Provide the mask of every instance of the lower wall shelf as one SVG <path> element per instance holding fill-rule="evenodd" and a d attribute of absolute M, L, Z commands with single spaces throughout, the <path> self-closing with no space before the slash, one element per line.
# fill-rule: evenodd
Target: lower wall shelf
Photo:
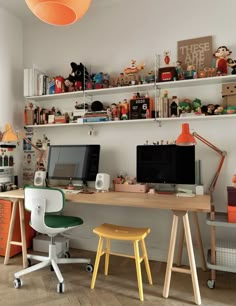
<path fill-rule="evenodd" d="M 226 265 L 217 265 L 217 264 L 215 265 L 211 263 L 211 250 L 208 250 L 207 259 L 207 267 L 212 270 L 216 270 L 220 271 L 236 273 L 236 266 Z"/>

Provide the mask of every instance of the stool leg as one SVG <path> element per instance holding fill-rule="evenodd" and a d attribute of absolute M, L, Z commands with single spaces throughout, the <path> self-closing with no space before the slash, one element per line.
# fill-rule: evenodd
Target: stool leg
<path fill-rule="evenodd" d="M 105 262 L 105 270 L 104 274 L 107 275 L 108 275 L 109 260 L 110 252 L 110 239 L 107 238 L 106 241 L 106 247 Z"/>
<path fill-rule="evenodd" d="M 135 258 L 136 268 L 137 277 L 139 292 L 139 296 L 141 301 L 143 301 L 144 300 L 143 295 L 143 289 L 142 280 L 141 269 L 140 262 L 139 247 L 137 239 L 136 241 L 133 241 L 134 247 Z"/>
<path fill-rule="evenodd" d="M 98 245 L 96 258 L 95 263 L 94 269 L 92 277 L 91 285 L 91 289 L 94 289 L 96 279 L 99 265 L 100 259 L 102 252 L 103 242 L 103 238 L 101 237 L 99 237 L 99 241 Z"/>
<path fill-rule="evenodd" d="M 143 254 L 144 260 L 146 271 L 148 278 L 149 284 L 153 285 L 151 284 L 153 284 L 152 281 L 152 277 L 150 269 L 148 257 L 146 249 L 146 247 L 144 239 L 142 239 L 141 242 L 141 246 Z"/>

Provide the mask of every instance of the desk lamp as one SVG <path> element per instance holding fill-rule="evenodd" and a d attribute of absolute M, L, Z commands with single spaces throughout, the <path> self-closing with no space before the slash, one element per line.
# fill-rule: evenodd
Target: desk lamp
<path fill-rule="evenodd" d="M 195 138 L 199 140 L 211 148 L 218 153 L 221 157 L 220 161 L 215 174 L 210 184 L 209 189 L 211 197 L 214 190 L 224 162 L 225 158 L 227 154 L 225 151 L 222 151 L 207 140 L 195 132 L 191 133 L 190 132 L 188 123 L 183 123 L 182 126 L 182 132 L 179 136 L 176 141 L 176 145 L 185 146 L 196 145 L 196 142 Z"/>
<path fill-rule="evenodd" d="M 21 140 L 22 139 L 26 141 L 28 143 L 35 149 L 40 152 L 39 160 L 38 163 L 37 168 L 37 172 L 40 168 L 40 164 L 41 162 L 45 151 L 39 148 L 35 145 L 27 138 L 23 135 L 22 135 L 19 137 L 13 130 L 11 125 L 10 124 L 6 124 L 4 134 L 3 132 L 2 140 L 0 141 L 5 142 L 16 142 Z"/>
<path fill-rule="evenodd" d="M 25 1 L 29 8 L 33 13 L 36 17 L 45 22 L 52 25 L 63 26 L 71 24 L 79 20 L 87 11 L 90 5 L 91 0 L 25 0 Z"/>

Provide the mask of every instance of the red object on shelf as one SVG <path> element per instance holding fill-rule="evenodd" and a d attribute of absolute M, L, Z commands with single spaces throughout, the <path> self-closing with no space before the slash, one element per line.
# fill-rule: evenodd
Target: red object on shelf
<path fill-rule="evenodd" d="M 228 222 L 231 223 L 236 223 L 236 206 L 234 206 L 228 205 Z"/>
<path fill-rule="evenodd" d="M 58 93 L 63 93 L 64 91 L 64 78 L 62 76 L 58 76 L 56 77 L 55 78 L 55 91 L 56 95 Z"/>

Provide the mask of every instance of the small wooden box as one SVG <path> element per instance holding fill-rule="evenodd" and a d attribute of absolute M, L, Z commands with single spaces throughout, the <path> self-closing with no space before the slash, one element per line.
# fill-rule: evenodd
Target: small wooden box
<path fill-rule="evenodd" d="M 114 184 L 114 190 L 117 192 L 135 192 L 146 193 L 148 190 L 148 188 L 146 184 Z"/>
<path fill-rule="evenodd" d="M 66 123 L 66 117 L 62 115 L 60 116 L 55 116 L 55 118 L 54 119 L 56 124 L 57 124 L 60 123 L 58 124 L 62 123 Z"/>
<path fill-rule="evenodd" d="M 222 106 L 225 108 L 229 106 L 236 106 L 236 83 L 225 83 L 227 84 L 222 84 L 222 95 L 223 99 Z"/>

